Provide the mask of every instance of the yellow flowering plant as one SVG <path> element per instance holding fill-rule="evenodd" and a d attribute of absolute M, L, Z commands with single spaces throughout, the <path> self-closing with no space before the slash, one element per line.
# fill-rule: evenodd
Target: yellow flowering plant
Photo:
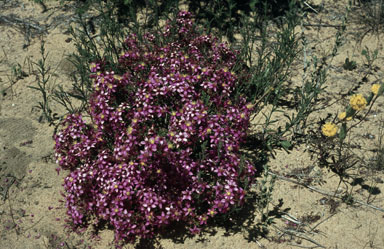
<path fill-rule="evenodd" d="M 327 122 L 329 123 L 325 123 L 322 127 L 322 132 L 325 136 L 330 137 L 331 137 L 335 136 L 338 130 L 338 127 L 333 123 Z"/>
<path fill-rule="evenodd" d="M 371 90 L 374 95 L 378 95 L 379 90 L 380 88 L 380 84 L 373 84 L 371 88 Z"/>
<path fill-rule="evenodd" d="M 383 94 L 384 90 L 384 84 L 373 84 L 371 88 L 371 90 L 374 96 L 379 96 Z"/>
<path fill-rule="evenodd" d="M 352 120 L 352 116 L 347 115 L 347 112 L 341 112 L 338 116 L 339 121 L 346 121 L 344 120 L 348 121 Z"/>
<path fill-rule="evenodd" d="M 333 120 L 327 121 L 322 121 L 321 132 L 322 138 L 318 137 L 319 139 L 314 141 L 313 147 L 318 151 L 321 161 L 320 166 L 329 168 L 339 176 L 341 181 L 345 178 L 349 177 L 347 171 L 354 163 L 350 152 L 344 149 L 350 145 L 346 139 L 347 135 L 351 129 L 355 127 L 362 122 L 367 117 L 371 110 L 373 105 L 379 96 L 383 95 L 384 89 L 384 84 L 373 84 L 371 87 L 371 93 L 366 97 L 359 93 L 355 94 L 350 97 L 349 105 L 345 111 L 339 113 Z M 365 108 L 366 110 L 362 116 L 357 116 L 357 113 L 361 113 Z M 353 122 L 345 122 L 350 121 L 356 117 L 357 121 L 352 123 Z M 337 143 L 333 138 L 337 135 Z"/>
<path fill-rule="evenodd" d="M 367 105 L 367 101 L 363 95 L 361 94 L 356 94 L 352 96 L 350 100 L 350 104 L 353 110 L 354 109 L 356 111 L 360 111 L 364 109 Z"/>

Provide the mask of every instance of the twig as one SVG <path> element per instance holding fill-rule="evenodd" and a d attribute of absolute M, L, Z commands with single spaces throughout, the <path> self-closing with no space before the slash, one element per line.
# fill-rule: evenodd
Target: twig
<path fill-rule="evenodd" d="M 38 3 L 43 9 L 41 13 L 45 13 L 48 9 L 44 2 L 42 1 L 38 1 Z"/>
<path fill-rule="evenodd" d="M 292 235 L 293 235 L 300 238 L 308 241 L 316 245 L 317 245 L 317 247 L 323 248 L 327 248 L 323 246 L 314 240 L 310 238 L 309 238 L 303 234 L 302 234 L 298 232 L 293 233 L 292 231 Z M 309 247 L 312 248 L 317 248 L 315 247 Z"/>
<path fill-rule="evenodd" d="M 15 177 L 11 176 L 12 175 L 8 175 L 5 177 L 13 177 L 10 181 L 11 182 L 4 187 L 5 188 L 0 188 L 2 189 L 0 193 L 3 197 L 3 201 L 5 201 L 7 198 L 9 190 L 13 184 L 14 184 L 16 180 Z"/>
<path fill-rule="evenodd" d="M 268 171 L 268 174 L 274 176 L 275 176 L 280 179 L 283 180 L 299 185 L 300 185 L 314 191 L 324 195 L 326 195 L 330 197 L 335 197 L 339 199 L 343 199 L 343 197 L 338 194 L 330 193 L 305 184 L 279 175 L 272 172 Z M 359 200 L 353 199 L 353 202 L 355 202 L 365 206 L 379 211 L 384 212 L 384 209 L 364 202 Z"/>
<path fill-rule="evenodd" d="M 281 237 L 285 234 L 292 235 L 290 236 L 295 236 L 302 239 L 306 240 L 316 245 L 317 247 L 326 248 L 314 240 L 310 238 L 309 238 L 302 233 L 297 231 L 289 230 L 283 230 L 274 225 L 274 227 L 278 230 L 283 233 L 280 237 Z M 312 248 L 317 248 L 315 247 L 309 247 Z"/>
<path fill-rule="evenodd" d="M 384 212 L 384 209 L 383 209 L 379 207 L 377 207 L 373 205 L 366 203 L 363 202 L 359 200 L 355 200 L 355 198 L 353 201 L 365 206 L 366 206 L 379 211 Z"/>
<path fill-rule="evenodd" d="M 254 241 L 257 243 L 260 248 L 265 249 L 267 248 L 257 240 Z"/>
<path fill-rule="evenodd" d="M 0 16 L 0 23 L 2 22 L 10 24 L 21 24 L 26 28 L 31 28 L 39 31 L 40 32 L 46 32 L 46 29 L 42 27 L 37 24 L 29 23 L 25 20 L 13 16 L 9 17 L 5 16 Z"/>
<path fill-rule="evenodd" d="M 303 26 L 308 27 L 306 26 L 321 27 L 328 27 L 339 28 L 343 27 L 343 25 L 339 25 L 325 24 L 318 24 L 304 23 Z"/>
<path fill-rule="evenodd" d="M 306 248 L 313 249 L 318 247 L 320 246 L 303 246 L 296 244 L 287 244 L 290 245 L 301 248 Z"/>
<path fill-rule="evenodd" d="M 25 228 L 23 232 L 25 232 L 34 227 L 45 217 L 43 215 L 38 221 L 26 229 Z"/>
<path fill-rule="evenodd" d="M 283 218 L 289 221 L 298 225 L 302 225 L 302 221 L 301 223 L 298 219 L 287 213 L 284 215 L 282 215 L 282 219 Z"/>
<path fill-rule="evenodd" d="M 12 208 L 11 205 L 9 198 L 8 200 L 9 207 L 10 211 L 10 214 L 12 221 L 16 228 L 15 229 L 16 235 L 18 238 L 19 233 L 19 229 L 18 225 L 15 221 Z"/>
<path fill-rule="evenodd" d="M 31 29 L 35 29 L 38 34 L 45 33 L 47 33 L 47 29 L 46 27 L 44 28 L 39 25 L 40 24 L 28 23 L 32 21 L 30 20 L 23 20 L 12 15 L 8 17 L 6 16 L 0 16 L 0 24 L 5 23 L 10 24 L 15 26 L 22 32 L 24 32 L 23 36 L 24 35 L 26 42 L 23 47 L 24 48 L 28 47 L 30 44 L 30 37 L 34 37 L 34 34 L 31 34 Z"/>
<path fill-rule="evenodd" d="M 304 4 L 313 11 L 317 14 L 320 13 L 316 10 L 305 1 L 304 0 Z"/>
<path fill-rule="evenodd" d="M 272 87 L 271 87 L 259 98 L 261 99 L 257 100 L 253 106 L 256 110 L 256 108 L 265 97 L 273 90 L 275 89 Z M 256 116 L 255 114 L 251 120 L 252 122 L 254 119 L 258 114 L 257 112 Z"/>
<path fill-rule="evenodd" d="M 5 51 L 3 46 L 2 45 L 2 50 L 7 61 L 9 60 L 7 56 L 7 53 Z"/>
<path fill-rule="evenodd" d="M 314 231 L 317 227 L 329 219 L 335 215 L 336 214 L 331 214 L 330 216 L 325 219 L 321 221 L 312 228 L 311 228 L 310 232 Z"/>

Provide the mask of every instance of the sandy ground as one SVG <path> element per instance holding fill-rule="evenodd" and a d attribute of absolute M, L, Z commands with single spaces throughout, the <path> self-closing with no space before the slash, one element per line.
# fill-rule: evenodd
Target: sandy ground
<path fill-rule="evenodd" d="M 66 233 L 64 227 L 66 217 L 60 194 L 65 173 L 57 174 L 53 154 L 53 127 L 38 121 L 41 113 L 35 106 L 41 99 L 39 93 L 27 87 L 36 84 L 37 66 L 30 62 L 36 62 L 41 58 L 40 49 L 42 38 L 49 53 L 47 64 L 51 67 L 52 77 L 49 84 L 51 89 L 56 85 L 70 86 L 71 65 L 64 57 L 74 51 L 74 47 L 66 30 L 74 13 L 51 0 L 48 4 L 48 10 L 43 13 L 41 6 L 30 1 L 0 1 L 0 17 L 14 17 L 37 25 L 29 26 L 0 20 L 0 183 L 0 248 L 26 249 L 55 248 L 112 248 L 113 232 L 106 230 L 101 231 L 99 240 L 90 240 L 88 234 L 78 235 Z M 357 169 L 362 175 L 365 184 L 349 185 L 348 189 L 355 199 L 361 202 L 350 205 L 328 195 L 343 193 L 347 185 L 339 185 L 338 177 L 324 169 L 318 167 L 315 159 L 311 158 L 307 145 L 302 145 L 289 152 L 279 151 L 269 164 L 272 172 L 278 174 L 273 193 L 272 207 L 282 200 L 280 211 L 285 210 L 281 218 L 276 218 L 266 238 L 256 237 L 256 241 L 249 241 L 249 235 L 256 235 L 245 227 L 236 231 L 214 228 L 214 233 L 203 233 L 200 237 L 186 238 L 177 241 L 171 236 L 159 238 L 158 243 L 154 245 L 143 243 L 137 244 L 136 248 L 221 248 L 338 248 L 384 248 L 384 213 L 374 207 L 384 208 L 383 196 L 384 176 L 382 171 L 370 176 L 363 168 Z M 358 11 L 352 10 L 338 55 L 328 65 L 327 87 L 323 95 L 324 102 L 337 99 L 341 101 L 311 115 L 313 121 L 341 111 L 348 101 L 339 97 L 355 86 L 359 86 L 358 92 L 369 93 L 372 82 L 382 82 L 384 61 L 381 39 L 382 34 L 362 36 L 359 24 L 354 16 Z M 339 25 L 345 12 L 345 1 L 313 1 L 315 5 L 324 2 L 324 8 L 319 14 L 309 13 L 305 23 L 332 24 L 316 26 L 305 26 L 301 31 L 307 41 L 307 53 L 321 56 L 331 52 L 337 29 L 331 25 Z M 367 120 L 353 130 L 350 138 L 363 148 L 353 152 L 368 164 L 373 155 L 368 151 L 378 143 L 380 123 L 383 118 L 383 98 L 377 102 Z M 379 49 L 378 59 L 374 62 L 375 70 L 368 75 L 361 52 L 366 46 L 371 51 Z M 292 74 L 292 84 L 297 86 L 303 83 L 302 58 L 297 61 Z M 342 69 L 346 57 L 357 62 L 357 68 L 351 71 Z M 12 74 L 12 68 L 18 65 L 24 73 L 17 77 Z M 366 185 L 373 185 L 379 190 L 369 196 Z M 311 178 L 311 189 L 297 184 Z M 253 225 L 260 221 L 260 216 L 257 212 Z M 257 117 L 253 129 L 257 129 Z M 135 248 L 129 244 L 126 248 Z"/>

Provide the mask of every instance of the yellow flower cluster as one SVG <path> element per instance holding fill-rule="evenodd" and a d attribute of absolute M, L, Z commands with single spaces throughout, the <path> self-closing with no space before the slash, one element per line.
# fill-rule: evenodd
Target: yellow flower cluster
<path fill-rule="evenodd" d="M 335 136 L 338 130 L 338 127 L 333 123 L 327 123 L 322 126 L 322 132 L 325 136 L 330 137 L 334 136 L 334 134 Z"/>
<path fill-rule="evenodd" d="M 381 85 L 379 84 L 373 84 L 371 88 L 372 93 L 375 95 L 377 95 Z"/>
<path fill-rule="evenodd" d="M 366 107 L 367 103 L 366 99 L 361 95 L 363 94 L 356 94 L 352 96 L 350 100 L 350 104 L 353 110 L 358 111 L 362 110 Z"/>
<path fill-rule="evenodd" d="M 338 119 L 341 121 L 345 120 L 349 121 L 352 120 L 352 117 L 347 117 L 347 116 L 346 112 L 343 112 L 338 115 Z"/>
<path fill-rule="evenodd" d="M 345 111 L 338 114 L 338 120 L 340 121 L 335 123 L 329 122 L 322 125 L 321 130 L 324 136 L 331 137 L 335 136 L 338 131 L 338 126 L 336 125 L 340 122 L 344 122 L 343 123 L 342 133 L 344 134 L 347 132 L 346 127 L 345 121 L 349 121 L 353 118 L 356 113 L 357 112 L 363 110 L 368 105 L 368 101 L 372 101 L 372 95 L 368 100 L 361 94 L 355 94 L 351 96 L 350 101 L 350 107 L 355 111 L 349 110 L 348 111 L 349 115 Z M 378 84 L 373 84 L 371 88 L 371 90 L 374 95 L 378 95 L 381 87 L 384 87 L 384 85 Z"/>

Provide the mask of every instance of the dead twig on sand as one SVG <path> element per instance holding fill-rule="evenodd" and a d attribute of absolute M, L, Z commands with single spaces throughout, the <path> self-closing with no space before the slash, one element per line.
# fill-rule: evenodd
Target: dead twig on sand
<path fill-rule="evenodd" d="M 338 25 L 326 24 L 318 24 L 304 23 L 303 26 L 306 27 L 327 27 L 338 28 L 342 28 L 342 25 Z"/>
<path fill-rule="evenodd" d="M 12 177 L 7 184 L 4 185 L 6 186 L 0 186 L 0 195 L 2 195 L 3 199 L 4 202 L 7 199 L 9 190 L 14 183 L 16 182 L 16 178 L 10 175 L 5 176 L 8 177 Z M 7 180 L 9 179 L 7 178 L 6 178 Z"/>
<path fill-rule="evenodd" d="M 30 45 L 30 37 L 32 37 L 36 35 L 37 34 L 42 34 L 47 33 L 47 27 L 43 26 L 41 26 L 38 22 L 28 19 L 23 19 L 19 18 L 14 15 L 4 16 L 5 15 L 0 15 L 0 24 L 5 24 L 14 26 L 18 29 L 24 34 L 25 39 L 27 43 L 23 46 L 26 47 Z"/>
<path fill-rule="evenodd" d="M 308 247 L 304 247 L 307 248 L 326 248 L 314 240 L 305 235 L 304 233 L 290 229 L 280 229 L 279 227 L 275 226 L 274 227 L 282 233 L 280 236 L 280 238 L 285 235 L 288 235 L 296 237 L 301 239 L 306 240 L 314 244 L 316 246 Z M 296 246 L 300 246 L 298 245 L 293 245 Z"/>
<path fill-rule="evenodd" d="M 319 193 L 325 195 L 332 197 L 335 197 L 339 199 L 343 200 L 343 196 L 333 193 L 329 193 L 327 192 L 308 185 L 304 183 L 299 182 L 285 177 L 269 171 L 268 174 L 274 176 L 275 176 L 279 179 L 290 182 L 295 184 L 300 185 L 311 190 Z M 356 199 L 353 199 L 353 202 L 356 203 L 360 204 L 367 207 L 383 212 L 384 212 L 384 209 L 370 204 L 364 202 Z"/>
<path fill-rule="evenodd" d="M 7 16 L 0 15 L 0 23 L 4 23 L 14 25 L 22 25 L 23 27 L 27 27 L 31 29 L 34 29 L 42 33 L 47 31 L 45 27 L 41 27 L 39 24 L 34 21 L 30 20 L 21 19 L 13 15 Z"/>

